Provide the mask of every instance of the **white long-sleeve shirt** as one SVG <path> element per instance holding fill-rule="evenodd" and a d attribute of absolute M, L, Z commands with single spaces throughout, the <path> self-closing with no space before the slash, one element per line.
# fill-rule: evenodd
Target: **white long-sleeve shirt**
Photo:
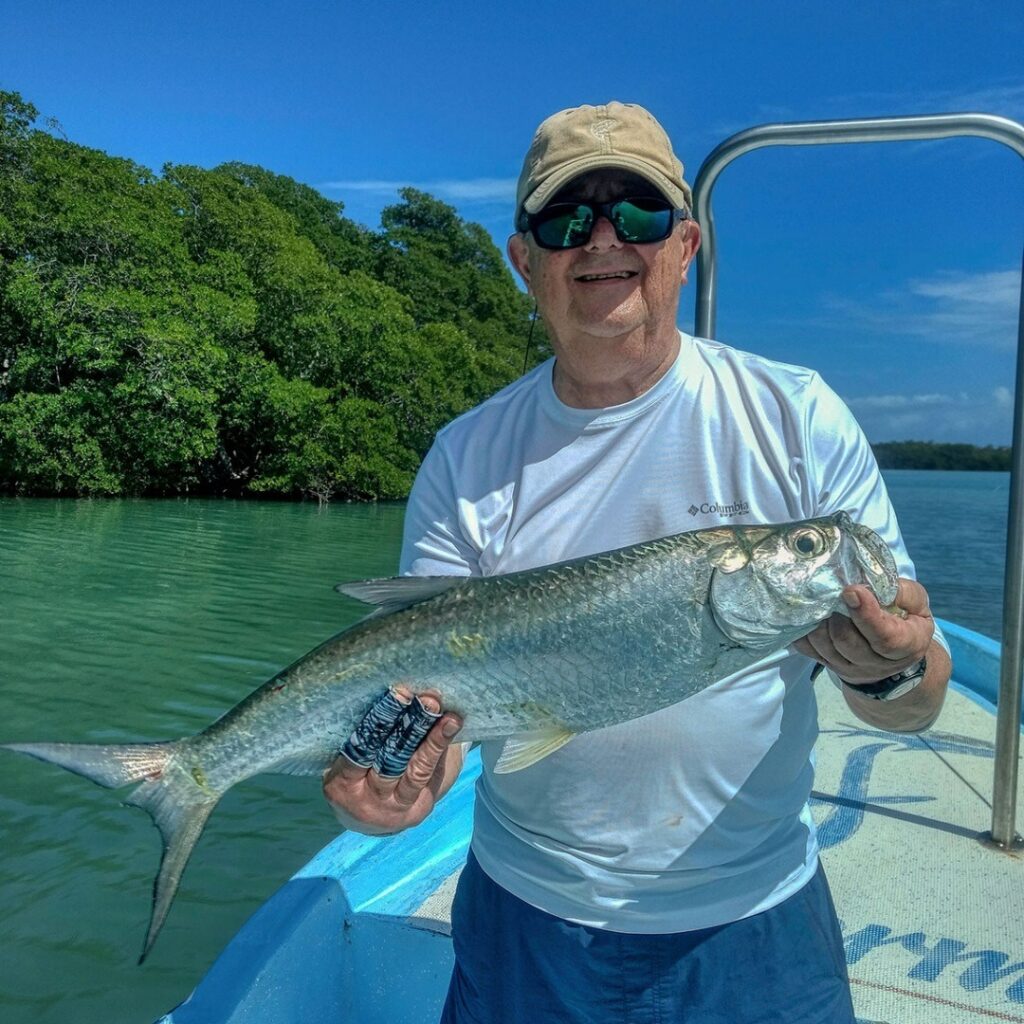
<path fill-rule="evenodd" d="M 888 542 L 901 576 L 915 577 L 885 487 L 866 439 L 843 403 L 813 371 L 770 361 L 715 342 L 682 335 L 679 358 L 653 388 L 629 403 L 605 409 L 577 409 L 561 403 L 553 388 L 550 360 L 441 430 L 423 464 L 409 500 L 401 567 L 404 573 L 427 575 L 508 573 L 722 523 L 748 524 L 788 522 L 845 510 Z M 628 723 L 584 734 L 534 766 L 512 774 L 492 774 L 500 743 L 483 743 L 472 850 L 486 873 L 520 899 L 561 918 L 624 932 L 677 932 L 725 923 L 770 908 L 806 884 L 817 866 L 817 844 L 807 803 L 813 779 L 812 749 L 817 735 L 817 711 L 807 658 L 781 652 L 674 706 Z"/>

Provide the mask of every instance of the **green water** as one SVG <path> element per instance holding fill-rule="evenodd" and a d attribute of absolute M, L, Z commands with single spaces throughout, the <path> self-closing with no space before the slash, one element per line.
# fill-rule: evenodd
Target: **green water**
<path fill-rule="evenodd" d="M 199 730 L 284 665 L 359 616 L 359 606 L 331 591 L 338 581 L 393 574 L 400 544 L 403 507 L 258 503 L 199 501 L 97 502 L 0 500 L 0 733 L 5 740 L 73 740 L 107 742 L 174 737 Z M 121 807 L 115 795 L 73 775 L 14 754 L 0 752 L 0 1016 L 7 1023 L 149 1021 L 181 1000 L 252 910 L 336 832 L 315 780 L 264 777 L 235 788 L 220 804 L 196 849 L 169 919 L 146 965 L 135 967 L 148 916 L 151 880 L 159 861 L 159 837 L 142 811 Z"/>
<path fill-rule="evenodd" d="M 359 616 L 359 607 L 331 591 L 336 582 L 393 573 L 400 543 L 403 507 L 187 501 L 0 501 L 0 739 L 111 742 L 174 737 L 198 731 L 280 668 Z M 181 1001 L 247 916 L 336 832 L 313 779 L 262 777 L 232 789 L 219 805 L 195 851 L 171 914 L 146 965 L 135 967 L 148 918 L 150 886 L 159 858 L 159 838 L 142 811 L 121 807 L 113 793 L 52 767 L 0 750 L 0 1021 L 11 1024 L 147 1022 Z M 937 613 L 998 638 L 1008 473 L 885 473 L 909 545 Z"/>

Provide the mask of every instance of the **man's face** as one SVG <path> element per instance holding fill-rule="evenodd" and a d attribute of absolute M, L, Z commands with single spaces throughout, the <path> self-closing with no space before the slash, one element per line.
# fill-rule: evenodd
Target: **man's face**
<path fill-rule="evenodd" d="M 674 331 L 681 284 L 686 283 L 688 266 L 699 244 L 699 230 L 693 221 L 682 221 L 668 238 L 656 243 L 636 244 L 619 242 L 611 223 L 603 217 L 597 220 L 589 242 L 579 248 L 549 251 L 538 246 L 530 234 L 516 234 L 509 239 L 508 256 L 536 298 L 540 311 L 557 345 L 581 334 L 613 339 L 641 328 Z M 552 203 L 585 201 L 608 202 L 627 197 L 662 196 L 659 191 L 641 176 L 609 167 L 576 177 L 551 198 Z"/>

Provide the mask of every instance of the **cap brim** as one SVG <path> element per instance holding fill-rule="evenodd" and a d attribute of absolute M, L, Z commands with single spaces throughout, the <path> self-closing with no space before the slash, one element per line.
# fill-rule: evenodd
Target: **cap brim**
<path fill-rule="evenodd" d="M 602 155 L 581 158 L 564 166 L 544 180 L 525 200 L 522 208 L 528 213 L 536 213 L 545 206 L 559 189 L 574 178 L 589 171 L 602 168 L 617 168 L 631 171 L 639 175 L 660 190 L 667 200 L 673 203 L 677 208 L 690 209 L 691 197 L 662 173 L 645 161 L 624 155 Z"/>

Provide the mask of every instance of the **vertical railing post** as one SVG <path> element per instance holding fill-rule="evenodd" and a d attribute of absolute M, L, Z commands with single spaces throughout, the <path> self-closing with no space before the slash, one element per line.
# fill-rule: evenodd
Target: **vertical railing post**
<path fill-rule="evenodd" d="M 997 723 L 991 835 L 994 842 L 1005 848 L 1011 848 L 1020 842 L 1015 830 L 1020 739 L 1021 694 L 1024 633 L 1024 493 L 1024 257 L 1022 257 L 1022 273 L 1020 311 L 1018 322 L 1011 474 L 1007 530 L 1002 643 Z"/>

